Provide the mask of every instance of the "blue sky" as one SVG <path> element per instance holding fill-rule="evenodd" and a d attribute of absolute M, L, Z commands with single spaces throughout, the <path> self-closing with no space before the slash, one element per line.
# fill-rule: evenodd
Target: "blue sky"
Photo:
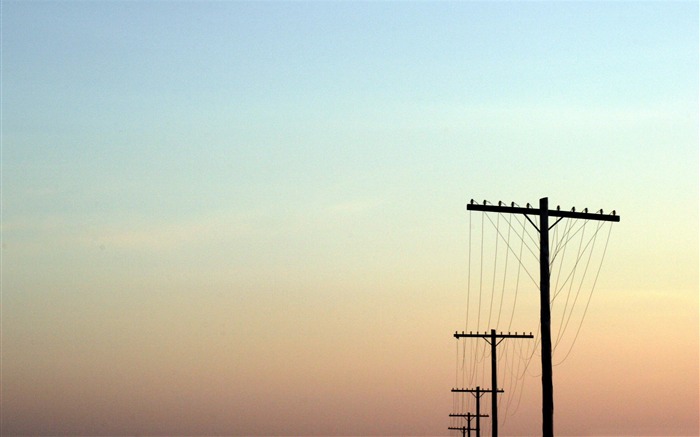
<path fill-rule="evenodd" d="M 368 166 L 414 167 L 447 141 L 452 147 L 436 157 L 440 163 L 459 162 L 465 169 L 478 162 L 481 171 L 491 166 L 531 167 L 546 159 L 555 163 L 572 154 L 610 172 L 621 172 L 615 162 L 601 163 L 613 144 L 591 144 L 583 151 L 575 138 L 548 140 L 540 149 L 528 143 L 528 130 L 557 116 L 565 118 L 556 124 L 595 123 L 612 117 L 654 116 L 681 102 L 694 105 L 684 91 L 695 83 L 696 60 L 686 55 L 693 50 L 696 17 L 687 11 L 689 3 L 606 3 L 604 9 L 598 3 L 410 3 L 398 5 L 391 3 L 208 3 L 104 3 L 39 3 L 6 6 L 4 101 L 13 108 L 5 117 L 33 135 L 50 135 L 23 147 L 5 149 L 5 158 L 35 164 L 39 155 L 51 165 L 81 166 L 91 180 L 146 178 L 153 161 L 164 160 L 163 173 L 192 186 L 190 176 L 215 161 L 215 173 L 201 179 L 204 187 L 217 190 L 220 176 L 254 182 L 288 179 L 312 188 L 336 169 L 361 173 Z M 502 126 L 497 143 L 481 140 L 484 124 Z M 620 157 L 636 152 L 623 144 L 613 146 Z M 411 137 L 407 130 L 421 126 L 428 138 Z M 503 152 L 492 155 L 478 152 L 489 147 Z M 300 169 L 306 177 L 294 179 Z M 75 141 L 78 130 L 84 141 Z"/>
<path fill-rule="evenodd" d="M 639 317 L 630 321 L 632 327 L 649 319 L 661 296 L 677 296 L 662 320 L 683 320 L 683 326 L 697 334 L 697 309 L 698 262 L 698 4 L 692 2 L 2 2 L 2 170 L 3 428 L 15 432 L 276 434 L 294 417 L 293 434 L 333 433 L 332 420 L 348 425 L 339 431 L 362 434 L 440 433 L 446 424 L 452 353 L 441 349 L 458 323 L 465 286 L 467 203 L 471 198 L 535 203 L 544 195 L 563 207 L 616 209 L 623 217 L 614 233 L 602 283 L 611 299 L 642 293 Z M 319 404 L 332 404 L 332 383 L 348 390 L 343 402 L 361 418 L 353 424 L 324 409 L 327 420 L 311 420 L 302 401 L 270 425 L 258 417 L 275 396 L 254 386 L 257 377 L 287 384 L 292 405 L 308 385 L 321 391 Z M 185 374 L 205 389 L 228 385 L 198 376 L 204 368 L 261 401 L 244 408 L 242 399 L 220 393 L 194 416 L 178 414 L 180 405 L 111 385 L 118 373 L 137 386 L 148 380 L 154 392 L 176 399 L 199 389 L 173 382 Z M 403 428 L 391 428 L 394 407 L 382 406 L 397 388 L 377 382 L 384 373 L 426 381 L 401 395 L 413 413 Z M 100 397 L 101 390 L 114 390 L 114 403 L 93 409 L 82 424 L 79 402 Z M 333 343 L 331 333 L 344 328 L 359 332 L 346 341 L 361 355 L 349 357 Z M 65 356 L 92 379 L 85 389 L 70 388 L 74 370 L 54 363 Z M 340 363 L 352 367 L 360 382 L 353 386 L 328 369 Z M 679 421 L 691 433 L 697 423 L 697 397 Z M 280 355 L 297 350 L 299 363 L 285 379 Z M 201 424 L 224 407 L 245 418 L 232 425 L 222 418 Z M 609 323 L 604 299 L 591 330 L 593 338 Z M 31 401 L 27 383 L 46 374 L 44 394 Z M 313 362 L 327 378 L 309 385 L 303 364 Z M 390 332 L 402 329 L 416 337 L 415 342 L 392 343 Z M 399 370 L 381 360 L 386 352 L 412 363 Z M 293 326 L 298 330 L 287 342 L 270 334 L 270 330 Z M 153 416 L 130 410 L 129 395 L 138 396 Z M 638 420 L 649 412 L 643 407 L 620 416 L 622 421 Z M 640 431 L 612 422 L 600 426 L 632 435 Z M 174 429 L 158 428 L 161 417 L 179 416 Z M 106 337 L 124 357 L 114 357 L 101 345 Z M 697 335 L 687 336 L 680 343 L 697 352 Z M 572 418 L 561 430 L 581 430 L 581 418 Z M 164 355 L 170 357 L 161 379 L 153 378 Z M 683 355 L 687 368 L 697 367 L 697 354 Z M 26 420 L 56 406 L 54 417 Z M 207 354 L 215 354 L 221 368 L 208 368 Z M 162 349 L 178 339 L 186 339 L 180 348 Z M 137 354 L 144 355 L 144 371 L 137 370 Z M 353 387 L 367 387 L 368 402 Z M 313 356 L 311 349 L 325 351 L 326 359 Z M 185 318 L 191 331 L 175 325 Z M 71 401 L 60 407 L 61 392 Z"/>

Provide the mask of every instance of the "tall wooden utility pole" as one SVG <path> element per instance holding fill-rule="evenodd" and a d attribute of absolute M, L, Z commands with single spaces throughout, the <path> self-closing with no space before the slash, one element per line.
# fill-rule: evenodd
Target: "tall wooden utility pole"
<path fill-rule="evenodd" d="M 613 210 L 611 215 L 604 215 L 602 209 L 597 213 L 588 213 L 586 208 L 583 212 L 568 211 L 554 210 L 548 209 L 548 198 L 544 197 L 539 200 L 539 209 L 531 208 L 528 203 L 528 208 L 508 206 L 500 202 L 496 205 L 477 204 L 472 200 L 467 206 L 467 210 L 502 213 L 523 214 L 540 233 L 540 317 L 542 336 L 542 388 L 543 404 L 542 408 L 543 420 L 543 437 L 553 437 L 553 409 L 552 355 L 551 334 L 549 248 L 549 230 L 553 227 L 563 218 L 570 218 L 603 221 L 620 222 L 620 217 Z M 539 227 L 530 219 L 530 215 L 539 216 Z M 548 217 L 558 217 L 557 221 L 550 226 Z"/>
<path fill-rule="evenodd" d="M 456 338 L 467 337 L 479 337 L 485 339 L 491 346 L 491 353 L 492 401 L 492 437 L 498 437 L 498 425 L 497 380 L 497 364 L 496 347 L 504 338 L 533 338 L 533 334 L 510 334 L 512 333 L 504 334 L 503 333 L 497 334 L 493 328 L 490 333 L 461 333 L 455 332 L 454 337 Z"/>
<path fill-rule="evenodd" d="M 488 415 L 480 415 L 480 400 L 481 396 L 485 393 L 490 393 L 494 392 L 490 389 L 483 389 L 477 385 L 476 389 L 462 389 L 454 388 L 450 391 L 457 392 L 472 393 L 476 399 L 476 436 L 480 437 L 480 417 L 488 417 Z M 503 393 L 503 389 L 499 389 L 495 391 L 498 393 Z"/>

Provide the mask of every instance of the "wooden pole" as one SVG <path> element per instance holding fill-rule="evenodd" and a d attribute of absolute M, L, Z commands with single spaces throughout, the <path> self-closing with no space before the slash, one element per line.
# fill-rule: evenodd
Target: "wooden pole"
<path fill-rule="evenodd" d="M 480 430 L 480 418 L 481 414 L 480 409 L 480 403 L 481 391 L 480 386 L 477 386 L 476 389 L 476 435 L 477 437 L 481 437 Z"/>
<path fill-rule="evenodd" d="M 553 437 L 553 388 L 552 365 L 551 324 L 550 291 L 549 248 L 549 221 L 548 198 L 544 197 L 540 199 L 539 205 L 540 227 L 540 297 L 542 345 L 542 397 L 543 437 Z"/>
<path fill-rule="evenodd" d="M 497 408 L 498 404 L 497 399 L 497 362 L 496 349 L 497 345 L 496 340 L 496 333 L 495 329 L 491 329 L 491 338 L 490 342 L 491 346 L 491 351 L 492 395 L 492 437 L 498 437 L 498 413 Z"/>

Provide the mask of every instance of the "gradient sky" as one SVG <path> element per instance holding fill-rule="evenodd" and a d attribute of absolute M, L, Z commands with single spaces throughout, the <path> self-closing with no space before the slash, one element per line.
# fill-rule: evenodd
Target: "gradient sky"
<path fill-rule="evenodd" d="M 616 209 L 623 219 L 616 225 L 583 330 L 571 357 L 555 370 L 555 428 L 558 435 L 698 435 L 698 240 L 698 2 L 172 2 L 2 1 L 2 435 L 446 435 L 455 378 L 455 330 L 463 327 L 467 277 L 468 214 L 464 207 L 470 199 L 536 204 L 541 196 L 565 208 Z M 540 429 L 538 379 L 526 383 L 523 404 L 501 433 L 535 435 Z"/>

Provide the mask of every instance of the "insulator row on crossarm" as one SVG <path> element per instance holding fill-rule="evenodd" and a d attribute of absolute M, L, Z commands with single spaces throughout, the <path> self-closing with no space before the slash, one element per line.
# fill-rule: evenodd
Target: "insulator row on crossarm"
<path fill-rule="evenodd" d="M 508 208 L 508 204 L 505 202 L 499 200 L 496 205 L 484 199 L 483 202 L 480 203 L 470 198 L 469 205 L 481 206 L 480 205 L 486 206 L 489 205 L 495 208 Z M 590 210 L 587 206 L 581 210 L 578 214 L 590 214 Z M 564 210 L 565 212 L 572 213 L 577 213 L 577 207 L 571 207 L 568 211 Z M 510 208 L 521 208 L 514 202 L 510 202 Z M 526 209 L 530 209 L 537 208 L 530 203 L 526 203 Z M 500 211 L 488 209 L 484 209 L 483 211 L 500 212 L 513 212 L 511 211 Z M 596 211 L 596 212 L 601 215 L 605 214 L 602 208 Z M 563 211 L 560 205 L 556 205 L 556 211 Z M 616 212 L 614 209 L 611 213 L 612 216 L 616 216 Z M 585 218 L 583 217 L 576 217 L 579 218 Z"/>
<path fill-rule="evenodd" d="M 600 209 L 595 212 L 601 215 L 603 215 L 605 214 L 603 209 Z M 584 207 L 582 211 L 583 213 L 587 213 L 589 212 L 589 208 L 587 207 L 585 209 Z M 616 216 L 616 210 L 613 210 L 609 215 Z M 561 210 L 561 206 L 557 205 L 556 210 L 559 211 Z M 576 208 L 572 206 L 571 211 L 572 212 L 576 212 Z"/>

